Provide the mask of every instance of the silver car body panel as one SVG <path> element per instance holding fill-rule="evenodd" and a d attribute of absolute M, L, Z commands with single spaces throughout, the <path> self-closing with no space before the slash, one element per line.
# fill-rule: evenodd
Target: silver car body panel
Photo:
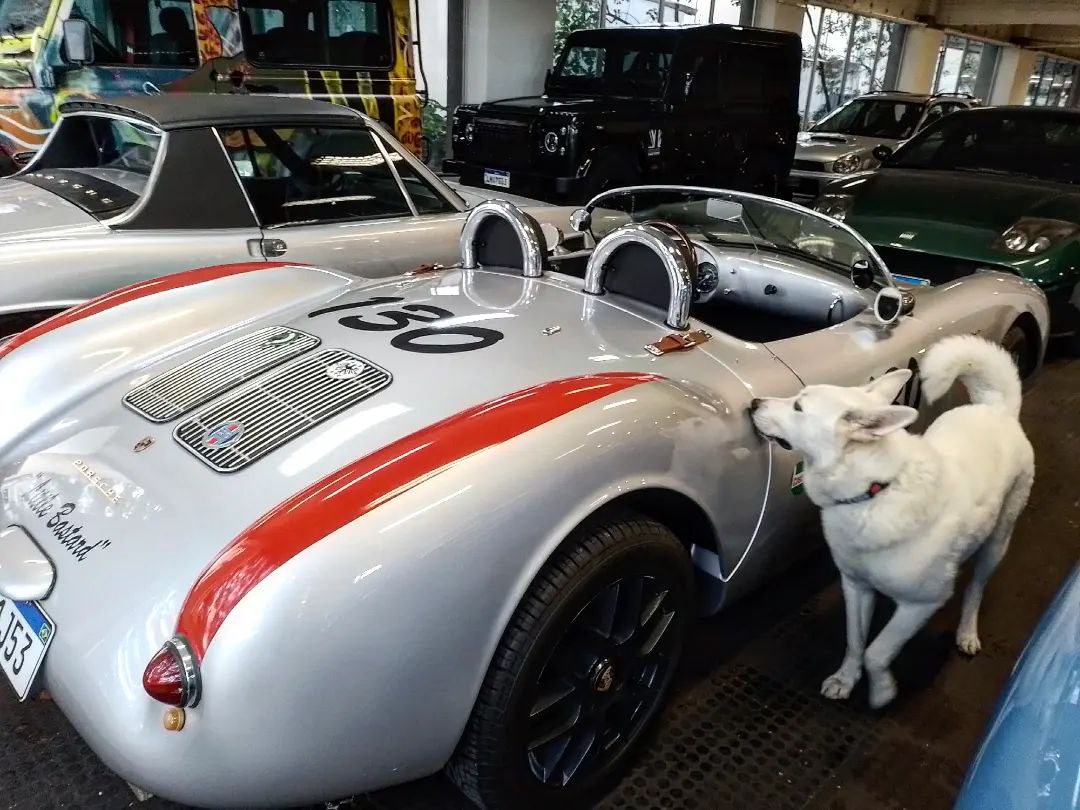
<path fill-rule="evenodd" d="M 43 686 L 106 764 L 131 783 L 175 800 L 200 805 L 292 805 L 343 796 L 431 774 L 444 765 L 461 735 L 495 647 L 512 613 L 545 561 L 576 525 L 606 505 L 661 490 L 702 515 L 709 530 L 689 539 L 702 582 L 702 610 L 713 613 L 809 550 L 814 513 L 805 497 L 791 492 L 798 456 L 760 441 L 746 416 L 751 397 L 791 395 L 809 380 L 857 383 L 914 359 L 941 335 L 974 330 L 996 340 L 1024 312 L 1047 333 L 1046 300 L 1034 285 L 999 273 L 976 274 L 946 287 L 916 289 L 916 312 L 889 329 L 864 312 L 826 329 L 766 345 L 739 339 L 692 317 L 690 328 L 709 330 L 713 338 L 691 350 L 655 356 L 644 348 L 670 333 L 661 310 L 615 294 L 587 295 L 580 279 L 553 271 L 534 279 L 501 268 L 449 269 L 370 282 L 305 267 L 279 266 L 168 289 L 68 323 L 19 345 L 0 360 L 0 380 L 8 405 L 0 430 L 0 499 L 6 524 L 22 526 L 56 566 L 56 588 L 42 603 L 57 627 L 43 670 Z M 427 471 L 421 470 L 370 509 L 344 504 L 358 513 L 257 581 L 222 621 L 202 660 L 202 699 L 179 734 L 162 729 L 163 706 L 145 695 L 140 680 L 147 661 L 175 631 L 186 595 L 211 561 L 256 521 L 317 482 L 415 433 L 437 441 L 437 431 L 468 409 L 560 380 L 581 380 L 582 387 L 625 373 L 653 375 Z M 154 423 L 124 405 L 123 398 L 146 381 L 245 334 L 276 325 L 301 331 L 389 371 L 392 384 L 236 473 L 216 473 L 173 440 L 176 422 Z M 446 311 L 439 328 L 496 329 L 502 338 L 480 350 L 433 353 L 405 350 L 385 324 L 436 307 Z"/>
<path fill-rule="evenodd" d="M 438 214 L 388 217 L 375 220 L 292 225 L 262 229 L 257 226 L 211 230 L 125 230 L 120 227 L 137 215 L 153 191 L 169 145 L 170 133 L 163 132 L 158 157 L 147 182 L 147 190 L 129 212 L 100 222 L 70 202 L 17 178 L 35 172 L 49 154 L 50 143 L 60 130 L 59 124 L 28 166 L 14 176 L 0 179 L 0 239 L 5 259 L 0 275 L 4 291 L 0 298 L 0 313 L 53 311 L 59 302 L 73 305 L 129 284 L 198 267 L 235 262 L 264 260 L 263 238 L 284 241 L 285 253 L 269 257 L 339 269 L 351 275 L 380 277 L 404 272 L 424 262 L 453 263 L 458 259 L 457 239 L 469 204 L 397 142 L 379 122 L 356 112 L 357 119 L 377 134 L 378 147 L 400 156 L 386 162 L 397 178 L 396 162 L 405 162 L 457 211 Z M 521 199 L 534 204 L 526 210 L 539 221 L 567 229 L 570 207 L 556 207 Z M 123 120 L 153 130 L 145 121 L 109 112 L 76 111 L 60 118 L 103 117 Z M 232 174 L 227 182 L 239 184 L 239 178 Z M 415 212 L 415 204 L 406 192 L 409 207 Z M 474 204 L 479 196 L 473 193 L 469 201 Z"/>

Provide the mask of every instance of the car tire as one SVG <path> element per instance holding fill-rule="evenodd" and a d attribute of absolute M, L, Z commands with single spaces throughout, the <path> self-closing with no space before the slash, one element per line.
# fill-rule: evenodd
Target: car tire
<path fill-rule="evenodd" d="M 468 798 L 487 810 L 589 807 L 620 775 L 636 744 L 662 707 L 680 655 L 693 604 L 693 571 L 686 549 L 668 528 L 651 519 L 627 513 L 588 522 L 573 533 L 544 565 L 516 609 L 493 656 L 465 732 L 446 772 Z"/>
<path fill-rule="evenodd" d="M 577 203 L 585 204 L 598 194 L 613 188 L 636 185 L 641 181 L 633 156 L 618 151 L 606 150 L 600 152 L 593 158 L 583 184 L 579 188 Z"/>
<path fill-rule="evenodd" d="M 1006 333 L 1001 342 L 1002 347 L 1009 353 L 1017 367 L 1022 380 L 1030 374 L 1030 350 L 1027 335 L 1021 327 L 1014 324 Z"/>

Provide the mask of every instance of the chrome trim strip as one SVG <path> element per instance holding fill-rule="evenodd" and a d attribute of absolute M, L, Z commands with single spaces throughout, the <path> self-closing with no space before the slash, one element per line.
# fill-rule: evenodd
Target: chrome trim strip
<path fill-rule="evenodd" d="M 618 228 L 603 238 L 597 245 L 587 264 L 583 292 L 592 295 L 602 295 L 605 291 L 604 284 L 608 261 L 619 248 L 628 243 L 638 243 L 653 250 L 660 257 L 668 276 L 671 292 L 665 323 L 672 328 L 681 331 L 690 328 L 689 316 L 693 290 L 692 274 L 685 256 L 677 243 L 653 225 L 633 224 Z"/>
<path fill-rule="evenodd" d="M 176 636 L 165 643 L 178 658 L 183 675 L 183 683 L 181 695 L 181 708 L 193 708 L 197 706 L 201 698 L 201 678 L 197 662 L 190 646 L 186 639 L 181 636 Z"/>
<path fill-rule="evenodd" d="M 647 191 L 681 191 L 695 193 L 728 195 L 733 198 L 749 199 L 771 204 L 822 220 L 832 227 L 837 227 L 855 239 L 875 261 L 888 286 L 896 287 L 893 277 L 886 264 L 873 247 L 861 234 L 845 223 L 801 205 L 784 200 L 746 192 L 710 187 L 670 184 L 645 184 L 607 190 L 593 197 L 585 206 L 585 210 L 590 213 L 603 198 L 627 192 Z"/>
<path fill-rule="evenodd" d="M 220 135 L 219 129 L 216 125 L 210 128 L 222 152 L 227 164 L 230 168 L 244 198 L 250 212 L 253 218 L 253 224 L 255 228 L 261 228 L 263 227 L 255 210 L 235 165 L 231 159 Z"/>
<path fill-rule="evenodd" d="M 389 168 L 396 182 L 399 189 L 408 205 L 413 217 L 419 216 L 418 210 L 411 196 L 405 186 L 396 166 L 394 165 L 395 161 L 390 158 L 387 147 L 381 138 L 373 131 L 369 130 L 369 134 L 383 158 L 384 162 Z"/>
<path fill-rule="evenodd" d="M 479 266 L 476 259 L 475 240 L 480 225 L 490 217 L 497 217 L 505 220 L 512 226 L 522 246 L 523 254 L 523 262 L 522 275 L 527 278 L 537 278 L 543 276 L 546 262 L 546 241 L 536 221 L 506 200 L 487 200 L 476 205 L 469 213 L 462 228 L 459 242 L 461 254 L 461 267 L 465 269 L 475 269 Z"/>
<path fill-rule="evenodd" d="M 462 213 L 468 209 L 464 200 L 436 174 L 406 149 L 399 149 L 396 145 L 400 143 L 396 138 L 380 121 L 376 121 L 364 114 L 360 113 L 361 117 L 373 131 L 382 137 L 384 142 L 400 154 L 407 163 L 411 166 L 457 210 Z"/>

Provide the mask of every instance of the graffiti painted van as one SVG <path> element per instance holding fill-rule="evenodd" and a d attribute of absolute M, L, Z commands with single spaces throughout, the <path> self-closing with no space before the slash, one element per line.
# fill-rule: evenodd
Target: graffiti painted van
<path fill-rule="evenodd" d="M 412 56 L 409 0 L 0 0 L 0 176 L 24 165 L 44 141 L 57 117 L 58 104 L 71 99 L 146 93 L 191 92 L 242 92 L 299 95 L 352 106 L 382 120 L 414 154 L 421 152 L 421 121 Z"/>

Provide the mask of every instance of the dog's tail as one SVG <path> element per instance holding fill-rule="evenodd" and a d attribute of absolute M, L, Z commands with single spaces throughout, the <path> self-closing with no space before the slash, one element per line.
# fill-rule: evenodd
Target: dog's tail
<path fill-rule="evenodd" d="M 934 402 L 945 394 L 957 379 L 962 381 L 973 403 L 1000 407 L 1015 416 L 1019 415 L 1022 394 L 1020 377 L 1017 368 L 1008 352 L 997 344 L 972 335 L 947 337 L 931 347 L 924 358 L 921 374 L 923 391 L 929 402 Z"/>

